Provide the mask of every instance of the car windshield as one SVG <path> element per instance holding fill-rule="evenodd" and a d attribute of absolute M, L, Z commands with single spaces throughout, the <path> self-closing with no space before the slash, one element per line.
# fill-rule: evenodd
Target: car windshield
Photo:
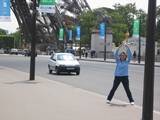
<path fill-rule="evenodd" d="M 57 60 L 75 60 L 74 56 L 69 54 L 60 54 L 62 55 L 57 55 Z"/>

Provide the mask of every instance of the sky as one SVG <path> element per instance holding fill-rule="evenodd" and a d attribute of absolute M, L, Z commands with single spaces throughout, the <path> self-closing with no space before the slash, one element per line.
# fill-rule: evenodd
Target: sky
<path fill-rule="evenodd" d="M 92 9 L 96 8 L 103 7 L 113 8 L 113 5 L 117 3 L 121 3 L 119 4 L 124 5 L 128 3 L 136 3 L 137 10 L 138 9 L 142 9 L 147 12 L 148 10 L 148 0 L 87 0 L 88 3 Z M 9 33 L 15 32 L 18 27 L 18 25 L 15 17 L 13 13 L 11 11 L 11 21 L 9 22 L 0 22 L 0 28 L 7 30 L 8 30 Z M 157 0 L 157 5 L 160 5 L 160 0 Z"/>

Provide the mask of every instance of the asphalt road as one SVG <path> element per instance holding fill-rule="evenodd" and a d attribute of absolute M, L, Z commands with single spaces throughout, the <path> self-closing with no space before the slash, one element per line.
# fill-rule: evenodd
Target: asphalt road
<path fill-rule="evenodd" d="M 74 74 L 69 75 L 67 74 L 57 75 L 53 73 L 54 74 L 50 74 L 49 75 L 47 66 L 48 58 L 49 57 L 37 57 L 36 60 L 36 75 L 47 78 L 51 80 L 53 80 L 65 83 L 73 86 L 95 92 L 99 94 L 105 95 L 109 95 L 108 94 L 112 86 L 114 75 L 113 77 L 115 67 L 114 63 L 93 62 L 87 61 L 80 61 L 81 67 L 81 72 L 79 76 L 78 76 Z M 129 71 L 130 87 L 132 93 L 135 100 L 135 104 L 140 105 L 141 107 L 143 99 L 143 88 L 144 70 L 144 66 L 140 65 L 130 65 Z M 29 57 L 10 55 L 0 55 L 0 66 L 4 66 L 16 69 L 25 72 L 29 72 L 30 61 Z M 160 111 L 160 102 L 158 102 L 160 99 L 160 79 L 159 81 L 160 76 L 159 71 L 160 73 L 160 67 L 155 67 L 155 82 L 154 103 L 154 108 L 156 111 Z M 128 102 L 128 100 L 126 96 L 126 94 L 122 86 L 121 84 L 114 95 L 114 98 L 124 101 Z"/>

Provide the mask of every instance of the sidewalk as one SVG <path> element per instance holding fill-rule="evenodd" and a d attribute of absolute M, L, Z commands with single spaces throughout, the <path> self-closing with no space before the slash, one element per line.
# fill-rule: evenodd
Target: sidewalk
<path fill-rule="evenodd" d="M 117 100 L 113 100 L 113 104 L 109 105 L 105 103 L 105 97 L 101 95 L 68 85 L 58 82 L 37 76 L 35 81 L 28 81 L 29 74 L 12 69 L 0 66 L 0 107 L 0 120 L 140 120 L 141 116 L 141 108 L 135 105 L 133 106 L 127 103 L 122 102 Z M 154 113 L 154 120 L 160 120 L 160 113 Z"/>
<path fill-rule="evenodd" d="M 107 58 L 105 62 L 103 58 L 93 58 L 87 57 L 89 58 L 81 57 L 81 59 L 78 57 L 80 56 L 76 56 L 77 59 L 86 61 L 91 61 L 102 62 L 115 63 L 115 59 L 109 59 Z M 144 65 L 145 63 L 145 61 L 141 61 L 140 64 L 137 62 L 139 61 L 133 61 L 133 60 L 129 63 L 135 65 Z M 155 62 L 155 67 L 160 67 L 160 62 Z"/>

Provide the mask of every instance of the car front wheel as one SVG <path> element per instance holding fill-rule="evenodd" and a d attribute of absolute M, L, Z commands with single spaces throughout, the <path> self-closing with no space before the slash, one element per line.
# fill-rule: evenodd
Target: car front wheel
<path fill-rule="evenodd" d="M 80 71 L 78 71 L 77 70 L 76 75 L 79 75 L 80 73 Z"/>
<path fill-rule="evenodd" d="M 57 67 L 56 67 L 55 71 L 58 76 L 60 73 L 60 72 Z"/>
<path fill-rule="evenodd" d="M 52 71 L 50 67 L 50 65 L 48 65 L 49 73 L 50 75 L 52 72 Z"/>

